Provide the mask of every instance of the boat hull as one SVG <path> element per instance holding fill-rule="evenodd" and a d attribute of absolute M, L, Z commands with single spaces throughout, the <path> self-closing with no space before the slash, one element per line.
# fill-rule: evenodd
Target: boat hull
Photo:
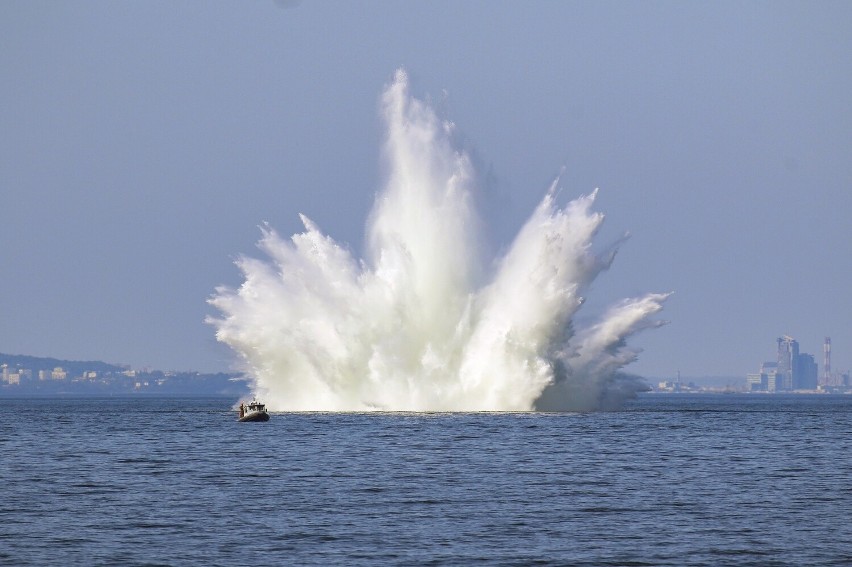
<path fill-rule="evenodd" d="M 257 412 L 250 414 L 238 419 L 239 422 L 264 422 L 269 420 L 269 415 L 265 412 Z"/>

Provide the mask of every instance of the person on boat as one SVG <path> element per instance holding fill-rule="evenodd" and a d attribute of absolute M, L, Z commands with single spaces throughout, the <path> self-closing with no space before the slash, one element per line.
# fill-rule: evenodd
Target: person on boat
<path fill-rule="evenodd" d="M 239 407 L 240 411 L 239 417 L 242 418 L 244 417 L 245 413 L 245 406 L 243 402 L 241 402 L 240 409 Z"/>

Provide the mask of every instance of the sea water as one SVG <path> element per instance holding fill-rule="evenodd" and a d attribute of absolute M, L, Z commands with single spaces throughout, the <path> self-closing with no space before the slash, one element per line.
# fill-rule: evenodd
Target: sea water
<path fill-rule="evenodd" d="M 232 399 L 2 399 L 0 407 L 0 563 L 12 565 L 533 565 L 852 565 L 852 396 L 716 395 L 645 395 L 616 412 L 568 413 L 274 413 L 268 423 L 237 423 Z"/>

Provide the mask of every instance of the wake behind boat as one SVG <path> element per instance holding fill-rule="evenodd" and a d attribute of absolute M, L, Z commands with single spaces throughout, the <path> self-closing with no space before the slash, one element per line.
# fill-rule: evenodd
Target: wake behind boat
<path fill-rule="evenodd" d="M 264 404 L 261 403 L 256 400 L 254 400 L 248 404 L 241 403 L 240 405 L 239 422 L 269 421 L 269 415 Z"/>

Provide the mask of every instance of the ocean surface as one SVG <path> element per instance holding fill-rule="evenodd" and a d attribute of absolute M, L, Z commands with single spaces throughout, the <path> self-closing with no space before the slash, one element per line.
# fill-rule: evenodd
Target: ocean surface
<path fill-rule="evenodd" d="M 571 414 L 501 413 L 451 414 L 274 414 L 268 423 L 237 423 L 232 399 L 0 399 L 0 565 L 620 565 L 852 565 L 852 395 L 644 395 L 618 412 Z"/>

